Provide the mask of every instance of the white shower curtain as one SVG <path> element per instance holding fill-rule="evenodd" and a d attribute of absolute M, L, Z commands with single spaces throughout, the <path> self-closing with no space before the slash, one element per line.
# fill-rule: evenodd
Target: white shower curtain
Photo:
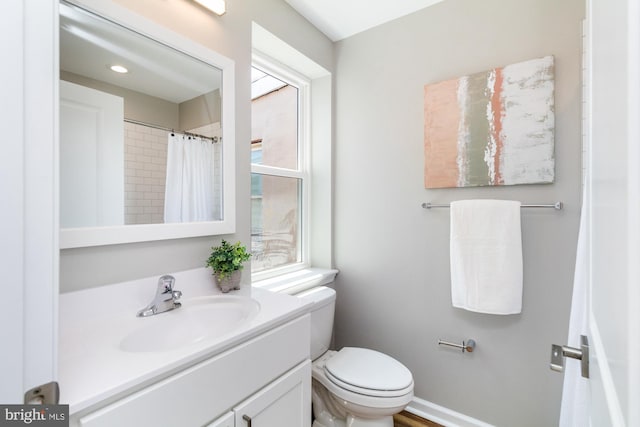
<path fill-rule="evenodd" d="M 168 135 L 167 169 L 164 210 L 164 223 L 210 221 L 214 220 L 216 207 L 214 185 L 215 181 L 214 164 L 214 148 L 211 140 L 174 133 Z"/>
<path fill-rule="evenodd" d="M 572 301 L 568 338 L 568 345 L 575 348 L 580 348 L 580 335 L 588 335 L 588 319 L 587 315 L 589 268 L 588 260 L 589 256 L 588 249 L 588 193 L 585 189 L 583 193 L 583 202 L 577 248 Z M 581 427 L 588 426 L 590 392 L 588 380 L 581 376 L 581 364 L 568 359 L 565 364 L 564 381 L 559 427 Z"/>

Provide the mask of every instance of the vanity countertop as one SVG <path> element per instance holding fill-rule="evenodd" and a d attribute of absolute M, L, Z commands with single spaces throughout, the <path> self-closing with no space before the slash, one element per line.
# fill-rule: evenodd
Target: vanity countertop
<path fill-rule="evenodd" d="M 225 351 L 267 331 L 309 312 L 311 304 L 295 297 L 244 285 L 238 291 L 222 294 L 213 283 L 210 270 L 202 268 L 172 274 L 176 279 L 174 288 L 182 292 L 183 308 L 190 298 L 214 295 L 232 295 L 249 296 L 260 304 L 260 310 L 255 316 L 238 328 L 213 339 L 207 339 L 166 351 L 142 352 L 130 352 L 120 349 L 120 343 L 126 334 L 144 326 L 150 318 L 136 318 L 136 313 L 151 301 L 155 293 L 158 277 L 148 278 L 85 290 L 61 294 L 59 300 L 59 339 L 58 380 L 60 387 L 60 403 L 70 404 L 70 414 L 77 413 L 97 403 L 142 387 Z M 151 317 L 171 316 L 171 311 Z"/>

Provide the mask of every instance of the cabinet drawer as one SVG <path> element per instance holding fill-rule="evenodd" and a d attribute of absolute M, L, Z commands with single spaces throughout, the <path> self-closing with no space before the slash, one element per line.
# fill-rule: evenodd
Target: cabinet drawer
<path fill-rule="evenodd" d="M 236 404 L 304 360 L 309 358 L 309 315 L 305 315 L 185 370 L 128 396 L 79 419 L 79 425 L 84 427 L 145 426 L 173 425 L 178 426 L 202 426 L 229 410 Z"/>

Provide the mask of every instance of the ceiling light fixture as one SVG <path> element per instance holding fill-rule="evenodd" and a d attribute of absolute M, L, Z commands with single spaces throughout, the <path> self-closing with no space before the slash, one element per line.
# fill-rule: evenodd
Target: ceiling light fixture
<path fill-rule="evenodd" d="M 226 0 L 194 0 L 198 3 L 217 14 L 217 15 L 221 15 L 225 14 L 226 10 Z"/>
<path fill-rule="evenodd" d="M 113 65 L 109 67 L 114 72 L 123 74 L 128 73 L 128 69 L 125 67 L 121 65 Z"/>

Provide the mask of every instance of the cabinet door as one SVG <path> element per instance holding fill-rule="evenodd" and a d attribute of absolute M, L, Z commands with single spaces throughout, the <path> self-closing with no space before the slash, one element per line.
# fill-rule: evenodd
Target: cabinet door
<path fill-rule="evenodd" d="M 311 362 L 307 360 L 282 376 L 234 408 L 236 427 L 309 427 L 311 423 Z"/>
<path fill-rule="evenodd" d="M 234 427 L 234 412 L 230 412 L 218 418 L 214 421 L 206 426 L 207 427 Z"/>

